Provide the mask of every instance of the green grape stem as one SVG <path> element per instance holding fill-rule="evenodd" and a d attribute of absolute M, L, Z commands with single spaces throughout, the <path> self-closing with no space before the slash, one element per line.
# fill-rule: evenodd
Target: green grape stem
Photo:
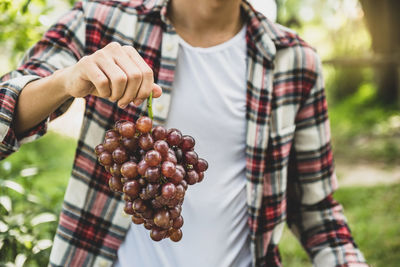
<path fill-rule="evenodd" d="M 151 120 L 153 121 L 153 117 L 152 102 L 152 93 L 151 91 L 150 95 L 147 100 L 147 104 L 148 114 Z"/>

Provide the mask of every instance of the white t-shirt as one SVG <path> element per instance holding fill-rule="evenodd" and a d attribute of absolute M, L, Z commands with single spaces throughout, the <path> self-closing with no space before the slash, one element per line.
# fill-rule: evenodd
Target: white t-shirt
<path fill-rule="evenodd" d="M 246 107 L 246 52 L 245 27 L 238 34 L 225 43 L 207 48 L 193 47 L 181 39 L 173 89 L 172 104 L 165 127 L 181 129 L 182 133 L 192 135 L 196 141 L 195 151 L 210 163 L 203 182 L 189 187 L 182 207 L 182 215 L 184 220 L 182 241 L 175 243 L 167 239 L 158 242 L 152 241 L 147 230 L 143 226 L 131 225 L 125 240 L 118 250 L 118 260 L 114 266 L 119 267 L 247 267 L 251 265 L 249 230 L 247 224 L 245 163 Z"/>

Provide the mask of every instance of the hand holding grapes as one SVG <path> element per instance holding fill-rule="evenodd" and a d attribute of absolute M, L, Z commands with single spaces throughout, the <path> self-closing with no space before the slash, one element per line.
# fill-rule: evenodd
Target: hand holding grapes
<path fill-rule="evenodd" d="M 85 56 L 76 64 L 70 67 L 60 71 L 60 73 L 63 77 L 63 87 L 70 96 L 75 97 L 84 97 L 91 94 L 117 102 L 120 107 L 123 108 L 133 101 L 137 105 L 142 103 L 152 92 L 154 97 L 159 97 L 162 91 L 161 87 L 155 84 L 153 78 L 153 72 L 143 59 L 133 47 L 129 46 L 122 46 L 115 42 L 113 42 L 89 56 Z"/>
<path fill-rule="evenodd" d="M 194 150 L 195 142 L 192 136 L 184 135 L 177 129 L 166 129 L 162 126 L 152 127 L 152 119 L 142 116 L 135 123 L 128 121 L 118 121 L 113 129 L 106 132 L 104 142 L 95 147 L 95 151 L 99 161 L 112 176 L 109 181 L 109 186 L 112 191 L 124 193 L 123 198 L 126 202 L 124 209 L 125 213 L 132 215 L 132 222 L 136 224 L 143 224 L 146 229 L 150 230 L 150 236 L 155 242 L 168 237 L 175 243 L 182 239 L 182 228 L 184 221 L 181 215 L 183 201 L 188 186 L 203 181 L 204 173 L 208 167 L 207 161 L 199 157 Z"/>

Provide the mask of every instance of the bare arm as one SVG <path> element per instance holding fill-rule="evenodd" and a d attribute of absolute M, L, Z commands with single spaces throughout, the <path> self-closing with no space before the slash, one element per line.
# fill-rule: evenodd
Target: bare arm
<path fill-rule="evenodd" d="M 15 117 L 14 129 L 18 137 L 42 121 L 67 100 L 71 97 L 84 97 L 90 94 L 98 96 L 117 102 L 120 107 L 125 108 L 132 100 L 137 105 L 144 101 L 152 91 L 155 98 L 161 96 L 161 89 L 158 85 L 154 84 L 153 76 L 153 72 L 133 47 L 127 46 L 121 46 L 116 43 L 110 43 L 109 45 L 89 56 L 83 57 L 79 62 L 72 66 L 55 72 L 50 76 L 31 82 L 22 90 L 18 99 Z"/>

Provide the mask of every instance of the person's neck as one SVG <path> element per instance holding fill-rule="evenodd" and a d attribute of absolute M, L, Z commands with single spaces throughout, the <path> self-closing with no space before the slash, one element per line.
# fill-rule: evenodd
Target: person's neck
<path fill-rule="evenodd" d="M 241 0 L 171 0 L 168 10 L 168 16 L 175 28 L 177 33 L 187 42 L 193 46 L 204 47 L 209 47 L 217 45 L 230 39 L 238 33 L 242 26 L 242 21 L 240 9 Z"/>

